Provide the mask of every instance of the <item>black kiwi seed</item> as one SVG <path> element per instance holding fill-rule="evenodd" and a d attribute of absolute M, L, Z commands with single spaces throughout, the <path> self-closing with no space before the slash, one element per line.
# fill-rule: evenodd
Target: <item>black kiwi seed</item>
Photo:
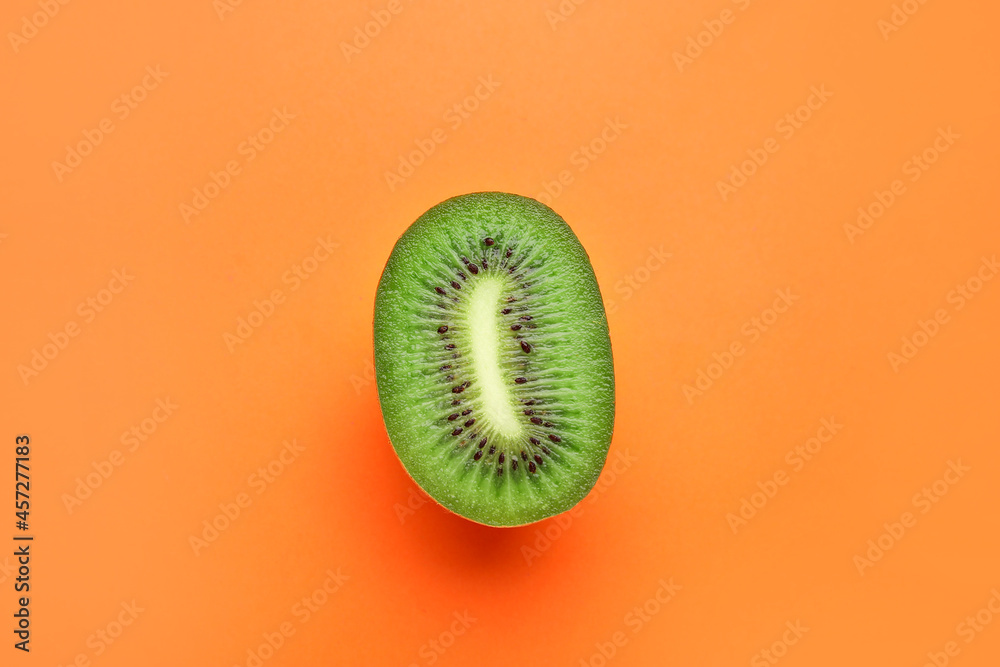
<path fill-rule="evenodd" d="M 540 465 L 544 462 L 541 456 L 536 454 L 533 458 L 535 462 L 536 463 Z"/>
<path fill-rule="evenodd" d="M 527 378 L 522 377 L 519 377 L 515 378 L 515 383 L 518 384 L 523 384 L 527 382 Z"/>
<path fill-rule="evenodd" d="M 487 262 L 485 258 L 482 261 L 482 268 L 486 271 L 489 267 Z"/>
<path fill-rule="evenodd" d="M 446 294 L 446 292 L 443 288 L 439 287 L 435 287 L 435 291 L 439 294 L 444 295 Z"/>
<path fill-rule="evenodd" d="M 462 416 L 467 416 L 469 413 L 470 415 L 472 411 L 471 409 L 467 409 L 461 412 Z"/>
<path fill-rule="evenodd" d="M 512 470 L 516 471 L 518 468 L 518 462 L 515 458 L 514 460 L 513 458 L 511 466 Z"/>
<path fill-rule="evenodd" d="M 529 406 L 534 405 L 536 401 L 533 399 L 529 399 L 531 400 L 524 401 L 524 404 Z"/>
<path fill-rule="evenodd" d="M 463 431 L 464 430 L 461 427 L 454 429 L 451 433 L 452 436 L 456 436 L 460 435 Z"/>
<path fill-rule="evenodd" d="M 487 438 L 483 438 L 479 443 L 478 446 L 481 450 L 484 447 L 487 442 Z"/>
<path fill-rule="evenodd" d="M 467 278 L 465 274 L 460 271 L 459 270 L 458 275 L 463 281 L 467 280 Z"/>
<path fill-rule="evenodd" d="M 505 257 L 509 258 L 512 254 L 512 250 L 509 248 L 506 250 Z"/>
<path fill-rule="evenodd" d="M 503 472 L 503 468 L 502 467 L 498 467 L 496 473 L 498 477 L 502 476 Z"/>
<path fill-rule="evenodd" d="M 447 332 L 449 328 L 449 327 L 445 325 L 441 325 L 437 330 L 438 334 L 443 334 Z"/>
<path fill-rule="evenodd" d="M 456 347 L 455 344 L 449 344 L 445 346 L 445 349 L 448 350 L 454 349 Z"/>
<path fill-rule="evenodd" d="M 511 312 L 511 308 L 504 308 L 500 313 L 505 315 L 510 313 Z"/>
<path fill-rule="evenodd" d="M 452 390 L 453 393 L 459 393 L 463 392 L 465 388 L 464 385 L 458 385 L 460 386 L 453 387 Z"/>
<path fill-rule="evenodd" d="M 494 245 L 495 243 L 494 239 L 488 237 L 484 239 L 484 241 L 485 245 L 490 246 Z"/>
<path fill-rule="evenodd" d="M 461 289 L 461 285 L 456 281 L 453 281 L 449 284 L 455 289 Z"/>
<path fill-rule="evenodd" d="M 491 455 L 492 455 L 495 453 L 496 449 L 496 447 L 491 445 L 488 453 Z"/>
<path fill-rule="evenodd" d="M 504 453 L 500 453 L 498 460 L 500 464 L 503 464 L 505 461 L 505 455 Z"/>
<path fill-rule="evenodd" d="M 526 316 L 521 316 L 519 319 L 523 321 L 528 321 L 532 320 L 532 316 L 528 315 L 524 315 Z"/>
<path fill-rule="evenodd" d="M 450 370 L 452 367 L 449 363 L 448 365 L 444 365 L 439 368 L 439 370 L 444 371 Z"/>
<path fill-rule="evenodd" d="M 531 443 L 537 446 L 540 445 L 540 441 L 536 438 L 534 437 L 530 437 L 529 440 Z"/>
<path fill-rule="evenodd" d="M 454 399 L 451 404 L 452 406 L 456 406 L 461 404 L 461 400 L 459 399 Z"/>
<path fill-rule="evenodd" d="M 460 415 L 457 413 L 453 413 L 448 416 L 448 421 L 453 421 L 457 419 Z"/>
<path fill-rule="evenodd" d="M 543 446 L 541 449 L 542 449 L 543 453 L 547 455 L 551 455 L 551 451 L 546 447 Z"/>
<path fill-rule="evenodd" d="M 534 411 L 530 409 L 525 409 L 524 412 L 524 414 L 529 416 L 534 414 Z"/>
<path fill-rule="evenodd" d="M 544 427 L 548 428 L 552 428 L 554 425 L 550 422 L 545 422 L 544 425 Z"/>
<path fill-rule="evenodd" d="M 527 454 L 526 453 L 524 450 L 521 450 L 520 453 L 521 458 L 526 461 L 528 458 Z"/>
<path fill-rule="evenodd" d="M 521 341 L 520 346 L 525 353 L 530 353 L 532 349 L 530 345 L 526 342 L 525 341 Z"/>
<path fill-rule="evenodd" d="M 517 331 L 521 329 L 523 325 L 517 324 L 514 325 L 513 325 L 509 328 L 513 331 Z"/>
<path fill-rule="evenodd" d="M 474 460 L 478 461 L 482 458 L 482 454 L 483 454 L 481 450 L 477 451 L 474 456 Z"/>
<path fill-rule="evenodd" d="M 558 436 L 554 434 L 549 434 L 548 437 L 551 441 L 555 443 L 560 443 L 562 439 Z"/>
<path fill-rule="evenodd" d="M 475 418 L 472 418 L 468 420 L 464 423 L 465 428 L 466 427 L 470 427 L 474 424 L 476 420 Z"/>
<path fill-rule="evenodd" d="M 447 375 L 445 379 L 448 382 L 452 382 L 450 381 L 454 380 L 454 375 Z"/>
<path fill-rule="evenodd" d="M 541 425 L 543 423 L 542 419 L 541 419 L 537 417 L 531 417 L 530 421 L 535 424 L 537 425 Z"/>
<path fill-rule="evenodd" d="M 528 468 L 531 473 L 535 473 L 537 468 L 536 469 L 536 464 L 533 462 L 529 462 L 528 467 Z"/>
<path fill-rule="evenodd" d="M 477 275 L 479 271 L 478 267 L 474 264 L 469 264 L 468 267 L 472 274 Z"/>

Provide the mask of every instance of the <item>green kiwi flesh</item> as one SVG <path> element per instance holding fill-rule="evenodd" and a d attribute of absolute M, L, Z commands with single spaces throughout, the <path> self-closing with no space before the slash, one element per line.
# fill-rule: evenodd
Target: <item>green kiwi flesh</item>
<path fill-rule="evenodd" d="M 512 526 L 535 522 L 573 508 L 595 485 L 607 457 L 614 423 L 614 375 L 610 339 L 602 298 L 588 255 L 569 226 L 550 208 L 530 198 L 486 191 L 452 198 L 428 210 L 405 231 L 392 250 L 377 289 L 374 322 L 375 371 L 382 414 L 391 443 L 408 474 L 427 494 L 449 510 L 480 524 Z"/>

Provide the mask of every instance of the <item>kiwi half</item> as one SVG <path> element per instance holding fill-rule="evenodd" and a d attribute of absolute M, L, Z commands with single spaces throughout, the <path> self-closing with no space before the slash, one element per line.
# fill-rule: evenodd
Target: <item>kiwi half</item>
<path fill-rule="evenodd" d="M 511 526 L 534 522 L 570 509 L 595 485 L 607 457 L 614 421 L 614 372 L 607 321 L 601 295 L 588 255 L 565 221 L 548 207 L 532 199 L 507 193 L 485 192 L 459 196 L 438 204 L 415 221 L 395 244 L 377 289 L 374 322 L 375 373 L 383 418 L 391 443 L 410 477 L 435 500 L 453 512 L 484 525 Z"/>

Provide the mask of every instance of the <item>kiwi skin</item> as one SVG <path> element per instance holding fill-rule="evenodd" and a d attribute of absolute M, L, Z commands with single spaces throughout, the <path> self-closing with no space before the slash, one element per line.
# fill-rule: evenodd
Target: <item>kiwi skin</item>
<path fill-rule="evenodd" d="M 499 192 L 482 192 L 453 197 L 428 210 L 404 232 L 393 248 L 377 289 L 374 323 L 375 373 L 383 419 L 392 444 L 407 473 L 430 497 L 450 511 L 478 523 L 493 526 L 516 526 L 532 523 L 569 510 L 587 495 L 596 483 L 607 456 L 614 424 L 614 372 L 607 321 L 599 288 L 586 252 L 568 225 L 552 209 L 530 198 Z M 421 410 L 412 386 L 417 374 L 405 357 L 419 345 L 411 331 L 419 325 L 407 321 L 406 308 L 415 291 L 429 288 L 414 277 L 428 261 L 426 256 L 445 241 L 459 237 L 484 239 L 493 236 L 538 242 L 548 253 L 546 260 L 556 267 L 561 291 L 570 297 L 563 306 L 568 322 L 559 343 L 578 361 L 580 381 L 573 395 L 580 400 L 575 422 L 574 449 L 564 468 L 540 490 L 522 494 L 515 500 L 490 498 L 488 494 L 470 494 L 443 470 L 442 458 L 427 449 L 436 415 Z M 562 458 L 550 462 L 562 466 Z"/>

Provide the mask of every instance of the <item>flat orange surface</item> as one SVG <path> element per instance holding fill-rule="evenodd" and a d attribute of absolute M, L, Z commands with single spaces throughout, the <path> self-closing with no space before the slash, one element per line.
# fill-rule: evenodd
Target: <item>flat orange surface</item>
<path fill-rule="evenodd" d="M 1000 665 L 999 235 L 999 8 L 986 2 L 607 1 L 480 2 L 207 0 L 157 3 L 8 0 L 0 11 L 3 99 L 0 241 L 3 329 L 0 369 L 0 496 L 0 665 L 391 666 Z M 423 211 L 451 195 L 497 189 L 541 198 L 568 220 L 590 254 L 608 306 L 618 391 L 615 437 L 601 482 L 573 513 L 517 529 L 488 529 L 451 514 L 419 495 L 387 442 L 372 376 L 372 316 L 376 283 L 395 240 Z M 14 648 L 19 599 L 14 536 L 30 536 L 30 654 Z M 15 437 L 31 438 L 28 530 L 16 529 Z"/>

